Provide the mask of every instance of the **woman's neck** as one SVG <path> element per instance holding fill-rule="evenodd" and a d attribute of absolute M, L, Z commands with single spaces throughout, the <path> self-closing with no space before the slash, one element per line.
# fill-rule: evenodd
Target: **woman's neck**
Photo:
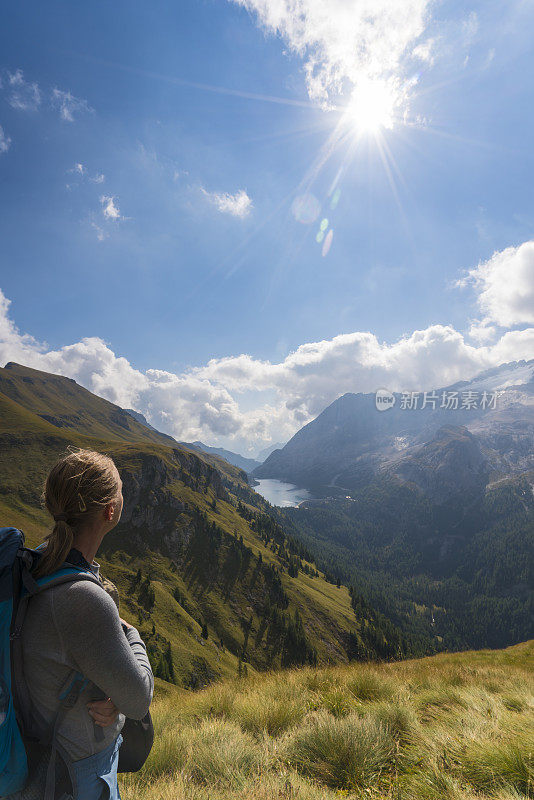
<path fill-rule="evenodd" d="M 106 531 L 93 528 L 87 528 L 79 531 L 74 535 L 73 543 L 73 547 L 79 550 L 88 563 L 92 565 Z"/>

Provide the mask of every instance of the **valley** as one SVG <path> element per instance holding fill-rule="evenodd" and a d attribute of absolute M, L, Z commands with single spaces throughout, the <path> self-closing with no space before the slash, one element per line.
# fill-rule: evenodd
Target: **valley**
<path fill-rule="evenodd" d="M 111 454 L 123 477 L 125 500 L 122 521 L 103 543 L 101 555 L 103 573 L 118 585 L 124 614 L 142 631 L 158 676 L 195 689 L 222 677 L 294 665 L 346 663 L 351 660 L 404 658 L 447 650 L 514 645 L 534 636 L 534 471 L 530 466 L 531 373 L 523 368 L 525 404 L 518 403 L 514 387 L 504 417 L 478 419 L 478 434 L 461 425 L 430 426 L 410 433 L 415 443 L 395 451 L 376 450 L 381 434 L 375 431 L 375 470 L 357 465 L 365 446 L 346 432 L 355 419 L 348 412 L 343 435 L 345 449 L 327 484 L 310 481 L 307 489 L 279 478 L 255 477 L 310 436 L 306 425 L 284 448 L 275 450 L 251 478 L 212 450 L 179 443 L 148 425 L 146 421 L 94 395 L 68 379 L 9 363 L 0 373 L 0 463 L 3 479 L 0 489 L 0 510 L 5 523 L 23 528 L 31 545 L 41 541 L 49 523 L 39 504 L 40 488 L 49 465 L 70 446 L 92 447 Z M 337 433 L 328 427 L 348 402 L 343 397 L 315 420 L 334 443 Z M 329 458 L 326 447 L 312 451 L 313 439 L 306 445 L 309 464 L 321 471 L 318 458 Z M 500 471 L 489 460 L 498 450 Z M 362 396 L 350 401 L 349 407 L 368 401 Z M 349 452 L 356 461 L 348 467 Z"/>
<path fill-rule="evenodd" d="M 189 449 L 133 418 L 128 412 L 90 393 L 71 380 L 11 363 L 0 371 L 0 513 L 3 524 L 20 527 L 33 547 L 42 541 L 51 524 L 39 501 L 45 476 L 56 459 L 70 447 L 84 447 L 106 452 L 113 457 L 123 479 L 125 500 L 122 520 L 103 543 L 99 556 L 103 574 L 118 585 L 122 615 L 140 629 L 157 676 L 194 689 L 226 676 L 300 664 L 344 663 L 350 660 L 354 638 L 364 644 L 359 632 L 371 627 L 384 642 L 383 619 L 355 616 L 348 587 L 326 577 L 305 547 L 288 535 L 265 501 L 248 486 L 245 473 L 216 455 Z M 390 646 L 396 648 L 403 636 L 396 630 Z"/>

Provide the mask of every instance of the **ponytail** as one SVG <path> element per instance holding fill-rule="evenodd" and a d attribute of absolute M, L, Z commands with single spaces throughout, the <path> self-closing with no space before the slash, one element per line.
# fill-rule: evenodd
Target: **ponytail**
<path fill-rule="evenodd" d="M 64 562 L 73 545 L 74 537 L 74 531 L 70 524 L 64 520 L 57 520 L 50 534 L 46 538 L 46 548 L 40 559 L 35 573 L 37 577 L 49 574 L 59 568 Z"/>
<path fill-rule="evenodd" d="M 36 577 L 47 575 L 61 567 L 73 545 L 76 532 L 79 528 L 94 521 L 105 506 L 116 501 L 120 491 L 120 478 L 112 459 L 107 456 L 93 451 L 80 449 L 70 453 L 59 461 L 52 469 L 47 479 L 43 495 L 44 505 L 54 520 L 54 527 L 46 538 L 46 546 L 35 570 Z"/>

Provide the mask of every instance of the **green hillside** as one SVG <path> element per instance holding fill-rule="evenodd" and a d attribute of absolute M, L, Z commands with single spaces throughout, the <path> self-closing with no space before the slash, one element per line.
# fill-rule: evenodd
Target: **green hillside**
<path fill-rule="evenodd" d="M 296 509 L 285 509 L 278 514 L 281 523 L 315 553 L 334 575 L 344 581 L 354 583 L 373 607 L 388 612 L 394 622 L 411 635 L 424 641 L 438 640 L 438 649 L 459 649 L 508 646 L 532 638 L 534 631 L 534 502 L 532 473 L 524 473 L 480 492 L 469 489 L 442 503 L 434 502 L 415 487 L 390 479 L 379 480 L 352 494 L 351 499 L 332 499 Z"/>
<path fill-rule="evenodd" d="M 334 800 L 341 797 L 359 800 L 524 800 L 534 797 L 534 640 L 502 651 L 463 652 L 381 665 L 355 664 L 319 669 L 309 667 L 226 681 L 198 692 L 187 692 L 158 682 L 153 710 L 156 732 L 154 748 L 141 773 L 121 777 L 121 796 L 126 800 L 304 800 Z"/>
<path fill-rule="evenodd" d="M 148 647 L 157 676 L 187 687 L 203 686 L 215 678 L 283 666 L 345 662 L 356 653 L 380 655 L 368 647 L 373 640 L 390 654 L 403 655 L 410 649 L 396 628 L 369 612 L 356 617 L 347 587 L 327 581 L 302 546 L 287 536 L 280 524 L 265 512 L 267 505 L 247 484 L 245 474 L 218 457 L 191 451 L 141 424 L 114 405 L 86 391 L 71 380 L 11 364 L 0 370 L 0 509 L 2 524 L 20 526 L 33 546 L 43 539 L 50 521 L 38 502 L 47 470 L 69 445 L 94 448 L 111 454 L 123 478 L 125 502 L 122 521 L 106 539 L 99 554 L 103 573 L 119 586 L 122 614 L 139 628 Z"/>

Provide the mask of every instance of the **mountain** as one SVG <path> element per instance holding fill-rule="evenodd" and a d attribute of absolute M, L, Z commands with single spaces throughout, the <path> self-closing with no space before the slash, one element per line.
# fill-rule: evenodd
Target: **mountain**
<path fill-rule="evenodd" d="M 317 499 L 304 502 L 299 508 L 280 511 L 280 517 L 340 580 L 359 587 L 376 610 L 388 609 L 393 623 L 425 638 L 433 632 L 446 649 L 510 645 L 534 635 L 534 360 L 514 362 L 483 372 L 475 378 L 434 391 L 437 407 L 404 408 L 402 395 L 395 394 L 386 411 L 377 410 L 375 394 L 347 394 L 339 398 L 254 471 L 254 476 L 278 478 L 313 490 Z M 477 396 L 477 408 L 440 408 L 444 392 L 447 401 L 458 392 L 459 405 Z"/>
<path fill-rule="evenodd" d="M 284 443 L 275 443 L 259 451 L 256 457 L 259 463 L 263 463 L 273 451 L 283 448 Z"/>
<path fill-rule="evenodd" d="M 131 442 L 151 442 L 168 446 L 169 437 L 138 422 L 125 410 L 94 395 L 81 387 L 73 380 L 62 376 L 45 373 L 9 362 L 0 372 L 0 393 L 51 427 L 56 433 L 67 436 L 72 432 L 96 438 L 112 438 L 118 441 Z"/>
<path fill-rule="evenodd" d="M 206 445 L 199 441 L 191 443 L 181 442 L 180 444 L 190 448 L 199 450 L 205 453 L 217 455 L 224 459 L 229 463 L 241 469 L 247 473 L 251 473 L 254 469 L 260 465 L 260 462 L 254 459 L 245 457 L 239 454 L 227 450 L 223 448 L 219 448 Z"/>
<path fill-rule="evenodd" d="M 178 441 L 171 436 L 160 432 L 147 421 L 143 414 L 132 409 L 125 409 L 125 411 L 137 421 L 152 431 L 167 439 L 170 444 L 174 445 L 178 444 L 186 449 L 204 453 L 215 458 L 210 459 L 210 463 L 220 466 L 220 458 L 231 464 L 246 472 L 250 472 L 261 463 L 253 459 L 249 459 L 222 448 L 217 448 L 208 446 L 199 441 L 191 443 Z"/>
<path fill-rule="evenodd" d="M 383 412 L 377 409 L 375 394 L 345 394 L 330 405 L 314 420 L 297 432 L 283 448 L 272 453 L 262 465 L 253 471 L 254 477 L 278 478 L 315 491 L 323 495 L 340 495 L 364 486 L 381 473 L 390 473 L 415 483 L 429 492 L 444 494 L 445 488 L 440 479 L 429 481 L 428 476 L 443 456 L 439 475 L 447 473 L 447 490 L 454 493 L 466 481 L 472 459 L 479 477 L 483 475 L 487 483 L 495 482 L 534 468 L 534 359 L 527 361 L 512 362 L 486 371 L 470 381 L 460 382 L 428 393 L 426 407 L 422 407 L 424 393 L 418 393 L 419 408 L 407 408 L 400 393 L 393 393 L 394 405 Z M 455 395 L 458 399 L 458 408 L 441 407 L 444 395 L 448 400 Z M 470 398 L 476 395 L 477 407 L 468 407 Z"/>
<path fill-rule="evenodd" d="M 172 436 L 159 432 L 156 428 L 149 423 L 146 418 L 142 413 L 138 412 L 133 409 L 123 409 L 138 422 L 155 432 L 160 434 L 162 436 L 167 437 L 169 443 L 175 443 L 176 441 Z"/>
<path fill-rule="evenodd" d="M 438 502 L 445 500 L 460 490 L 464 492 L 472 492 L 483 490 L 488 483 L 491 470 L 488 451 L 474 435 L 465 427 L 449 425 L 438 429 L 430 441 L 416 448 L 414 452 L 405 453 L 403 457 L 380 466 L 380 470 L 398 478 L 403 482 L 417 486 L 426 494 Z"/>
<path fill-rule="evenodd" d="M 277 517 L 270 516 L 268 504 L 248 486 L 246 474 L 220 457 L 185 448 L 135 419 L 124 410 L 82 388 L 72 380 L 11 363 L 0 369 L 0 514 L 2 524 L 22 527 L 31 546 L 43 540 L 51 524 L 39 501 L 44 478 L 54 461 L 72 445 L 108 452 L 116 462 L 123 480 L 125 502 L 121 522 L 106 538 L 99 554 L 103 573 L 119 586 L 122 615 L 140 628 L 157 675 L 185 686 L 201 686 L 220 676 L 236 674 L 244 662 L 251 672 L 295 664 L 344 662 L 355 655 L 403 654 L 416 651 L 387 617 L 369 608 L 357 617 L 348 588 L 325 576 L 306 549 L 284 530 Z M 436 649 L 430 638 L 423 649 Z"/>

